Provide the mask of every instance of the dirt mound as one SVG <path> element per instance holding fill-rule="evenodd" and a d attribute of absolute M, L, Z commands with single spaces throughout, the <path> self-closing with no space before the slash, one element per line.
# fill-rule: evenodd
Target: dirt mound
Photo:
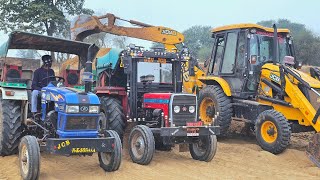
<path fill-rule="evenodd" d="M 244 125 L 238 122 L 234 122 L 230 131 L 230 136 L 219 140 L 217 153 L 212 162 L 207 163 L 193 160 L 188 152 L 180 153 L 176 148 L 170 152 L 165 152 L 157 151 L 151 164 L 147 166 L 138 165 L 131 162 L 127 149 L 127 138 L 124 139 L 125 144 L 123 160 L 120 168 L 117 172 L 109 173 L 105 173 L 99 166 L 97 155 L 90 157 L 80 157 L 76 156 L 68 157 L 57 156 L 46 154 L 42 154 L 41 163 L 41 172 L 40 179 L 73 179 L 77 178 L 84 179 L 131 179 L 135 180 L 148 179 L 271 179 L 303 179 L 319 179 L 320 175 L 319 169 L 312 164 L 302 150 L 301 142 L 306 142 L 309 135 L 303 134 L 293 135 L 292 145 L 283 153 L 279 155 L 274 155 L 261 149 L 256 143 L 253 134 L 248 136 L 241 133 Z M 17 155 L 5 157 L 0 157 L 0 179 L 20 179 Z M 298 147 L 298 149 L 292 149 Z"/>

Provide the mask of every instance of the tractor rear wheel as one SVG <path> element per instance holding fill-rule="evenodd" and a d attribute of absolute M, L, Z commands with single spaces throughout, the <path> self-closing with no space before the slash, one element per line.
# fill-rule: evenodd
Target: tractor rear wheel
<path fill-rule="evenodd" d="M 23 137 L 19 145 L 19 162 L 21 175 L 23 179 L 30 180 L 34 180 L 39 178 L 40 170 L 40 150 L 38 142 L 36 137 L 28 135 Z"/>
<path fill-rule="evenodd" d="M 198 142 L 197 143 L 189 144 L 189 147 L 190 153 L 193 159 L 201 161 L 209 162 L 212 160 L 216 153 L 217 147 L 217 140 L 216 135 L 212 135 L 208 136 L 200 137 Z"/>
<path fill-rule="evenodd" d="M 256 138 L 258 143 L 261 147 L 261 148 L 274 154 L 278 154 L 284 151 L 290 143 L 291 129 L 290 125 L 286 118 L 279 112 L 275 110 L 266 110 L 259 114 L 255 124 Z"/>
<path fill-rule="evenodd" d="M 101 110 L 99 122 L 101 130 L 106 130 L 107 126 L 111 130 L 112 130 L 116 131 L 119 135 L 122 140 L 125 128 L 125 116 L 123 112 L 123 108 L 120 101 L 118 99 L 111 97 L 109 97 L 105 96 L 100 98 L 101 106 Z M 109 122 L 108 126 L 107 122 Z"/>
<path fill-rule="evenodd" d="M 132 160 L 135 163 L 143 165 L 146 165 L 150 163 L 153 157 L 155 150 L 155 142 L 153 134 L 149 127 L 148 127 L 144 125 L 136 125 L 131 131 L 129 137 L 129 153 Z"/>
<path fill-rule="evenodd" d="M 114 139 L 114 145 L 113 149 L 114 151 L 109 153 L 99 152 L 98 155 L 100 166 L 102 168 L 106 171 L 109 172 L 115 171 L 119 169 L 121 163 L 122 157 L 122 147 L 121 140 L 118 134 L 118 133 L 113 130 L 107 130 L 105 131 L 106 137 L 113 137 Z"/>
<path fill-rule="evenodd" d="M 208 85 L 200 91 L 199 104 L 199 114 L 200 118 L 204 123 L 208 125 L 209 124 L 217 126 L 220 126 L 220 136 L 223 136 L 227 134 L 227 131 L 231 123 L 232 112 L 232 107 L 230 97 L 226 96 L 221 87 L 214 85 Z M 212 121 L 215 116 L 216 114 L 217 116 L 213 123 Z"/>
<path fill-rule="evenodd" d="M 13 100 L 3 100 L 1 97 L 0 102 L 0 155 L 5 156 L 17 153 L 18 151 L 18 147 L 21 136 L 22 131 L 21 118 L 21 101 Z"/>

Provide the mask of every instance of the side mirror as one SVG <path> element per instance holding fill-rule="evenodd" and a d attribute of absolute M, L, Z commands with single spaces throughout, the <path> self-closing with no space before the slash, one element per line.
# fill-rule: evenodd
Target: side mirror
<path fill-rule="evenodd" d="M 285 56 L 283 60 L 283 64 L 291 66 L 296 64 L 294 58 L 295 57 L 289 56 Z"/>
<path fill-rule="evenodd" d="M 257 60 L 257 55 L 251 55 L 250 60 L 250 64 L 256 64 Z"/>

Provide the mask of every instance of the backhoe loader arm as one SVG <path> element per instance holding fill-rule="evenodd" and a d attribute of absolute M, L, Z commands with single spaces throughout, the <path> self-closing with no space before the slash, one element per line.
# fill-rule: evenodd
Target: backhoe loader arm
<path fill-rule="evenodd" d="M 164 44 L 167 51 L 176 51 L 176 44 L 182 43 L 184 40 L 184 35 L 170 28 L 159 26 L 154 26 L 136 21 L 132 20 L 125 20 L 108 13 L 108 14 L 102 16 L 98 16 L 80 15 L 72 22 L 71 27 L 71 35 L 73 40 L 81 41 L 88 36 L 92 34 L 103 32 L 116 35 L 136 38 Z M 134 25 L 140 27 L 129 27 L 119 26 L 115 24 L 116 20 L 126 21 Z"/>

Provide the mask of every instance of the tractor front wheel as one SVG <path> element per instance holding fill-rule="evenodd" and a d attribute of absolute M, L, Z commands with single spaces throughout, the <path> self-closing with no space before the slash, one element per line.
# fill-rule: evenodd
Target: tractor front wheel
<path fill-rule="evenodd" d="M 206 136 L 200 137 L 198 142 L 197 143 L 189 144 L 189 147 L 190 153 L 193 159 L 201 161 L 209 162 L 212 160 L 216 153 L 217 147 L 217 140 L 216 135 L 209 135 L 211 136 Z"/>
<path fill-rule="evenodd" d="M 34 180 L 39 178 L 40 170 L 40 150 L 38 142 L 36 137 L 28 135 L 23 137 L 19 145 L 19 162 L 21 175 L 23 179 L 28 180 Z"/>
<path fill-rule="evenodd" d="M 129 153 L 132 160 L 135 163 L 143 165 L 146 165 L 150 163 L 153 157 L 155 150 L 155 142 L 153 134 L 149 127 L 148 127 L 144 125 L 138 125 L 134 127 L 130 133 L 129 138 Z"/>
<path fill-rule="evenodd" d="M 259 114 L 255 124 L 255 128 L 256 138 L 258 143 L 261 147 L 261 148 L 274 154 L 278 154 L 282 152 L 286 149 L 290 142 L 291 130 L 289 123 L 285 117 L 279 112 L 275 110 L 266 110 Z"/>
<path fill-rule="evenodd" d="M 98 156 L 101 169 L 102 167 L 105 171 L 110 172 L 115 171 L 119 169 L 121 163 L 122 155 L 122 147 L 121 140 L 117 132 L 116 132 L 112 130 L 107 130 L 106 132 L 105 130 L 106 137 L 114 137 L 113 152 L 108 153 L 100 152 L 99 151 Z"/>

